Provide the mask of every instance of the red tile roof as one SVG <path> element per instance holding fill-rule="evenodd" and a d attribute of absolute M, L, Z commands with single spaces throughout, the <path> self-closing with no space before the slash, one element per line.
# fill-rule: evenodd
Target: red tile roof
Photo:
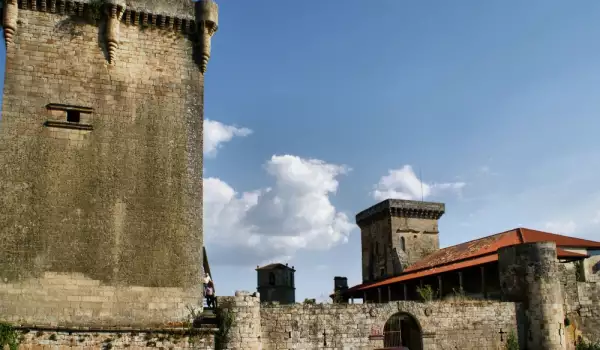
<path fill-rule="evenodd" d="M 498 260 L 497 249 L 504 247 L 517 244 L 547 241 L 555 242 L 557 246 L 557 258 L 584 258 L 588 255 L 568 251 L 562 248 L 600 249 L 600 242 L 592 241 L 523 228 L 518 228 L 439 250 L 429 255 L 407 268 L 402 275 L 375 282 L 361 284 L 348 289 L 346 293 L 366 290 L 372 288 L 415 279 L 474 266 L 478 266 Z"/>
<path fill-rule="evenodd" d="M 545 232 L 522 228 L 518 228 L 490 236 L 438 250 L 412 265 L 407 268 L 404 272 L 406 273 L 430 268 L 480 256 L 496 252 L 500 248 L 516 244 L 547 241 L 556 242 L 557 247 L 588 248 L 596 248 L 600 249 L 600 242 L 597 242 Z"/>

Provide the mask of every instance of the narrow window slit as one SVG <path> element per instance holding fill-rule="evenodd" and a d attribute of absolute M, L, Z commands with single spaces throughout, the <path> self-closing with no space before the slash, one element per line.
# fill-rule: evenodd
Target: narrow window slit
<path fill-rule="evenodd" d="M 67 121 L 70 122 L 75 123 L 79 123 L 80 121 L 80 111 L 70 110 L 68 110 L 67 113 Z"/>

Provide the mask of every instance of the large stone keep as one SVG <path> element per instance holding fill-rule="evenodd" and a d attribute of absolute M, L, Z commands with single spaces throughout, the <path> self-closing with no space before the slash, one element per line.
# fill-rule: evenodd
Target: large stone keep
<path fill-rule="evenodd" d="M 202 201 L 204 73 L 210 54 L 210 40 L 217 28 L 217 7 L 212 1 L 168 0 L 95 1 L 5 0 L 3 22 L 7 47 L 6 68 L 0 138 L 0 320 L 23 325 L 149 327 L 180 320 L 187 316 L 187 306 L 202 307 L 201 270 L 203 260 Z"/>

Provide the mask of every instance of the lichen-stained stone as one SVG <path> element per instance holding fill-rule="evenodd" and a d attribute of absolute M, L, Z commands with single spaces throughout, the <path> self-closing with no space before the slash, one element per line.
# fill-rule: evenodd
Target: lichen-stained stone
<path fill-rule="evenodd" d="M 48 0 L 32 5 L 28 0 L 18 11 L 18 25 L 7 48 L 6 70 L 0 131 L 0 315 L 0 321 L 36 326 L 159 327 L 166 323 L 184 321 L 189 315 L 187 306 L 201 308 L 202 224 L 202 152 L 204 78 L 194 54 L 196 39 L 193 34 L 193 4 L 182 1 L 133 1 L 128 14 L 143 10 L 157 21 L 160 16 L 166 16 L 163 28 L 120 23 L 115 62 L 108 62 L 104 20 L 94 19 L 93 14 L 107 15 L 88 1 L 83 1 L 86 11 L 79 10 L 80 2 Z M 64 104 L 81 110 L 79 114 L 65 109 Z M 181 30 L 174 30 L 177 21 Z"/>

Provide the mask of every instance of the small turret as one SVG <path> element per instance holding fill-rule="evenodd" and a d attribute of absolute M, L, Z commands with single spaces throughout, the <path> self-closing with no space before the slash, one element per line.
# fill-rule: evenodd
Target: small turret
<path fill-rule="evenodd" d="M 218 29 L 218 6 L 213 0 L 200 0 L 195 3 L 196 17 L 196 22 L 198 27 L 198 31 L 200 43 L 201 55 L 201 69 L 202 73 L 205 73 L 211 53 L 211 38 Z"/>
<path fill-rule="evenodd" d="M 4 2 L 3 15 L 3 19 L 2 23 L 4 32 L 5 40 L 7 46 L 13 43 L 13 38 L 15 33 L 17 29 L 18 11 L 18 4 L 17 0 L 8 0 Z"/>
<path fill-rule="evenodd" d="M 120 23 L 125 11 L 125 1 L 121 0 L 108 0 L 106 3 L 105 9 L 107 17 L 106 35 L 109 63 L 114 64 L 116 59 L 116 54 L 119 46 L 120 36 Z"/>

